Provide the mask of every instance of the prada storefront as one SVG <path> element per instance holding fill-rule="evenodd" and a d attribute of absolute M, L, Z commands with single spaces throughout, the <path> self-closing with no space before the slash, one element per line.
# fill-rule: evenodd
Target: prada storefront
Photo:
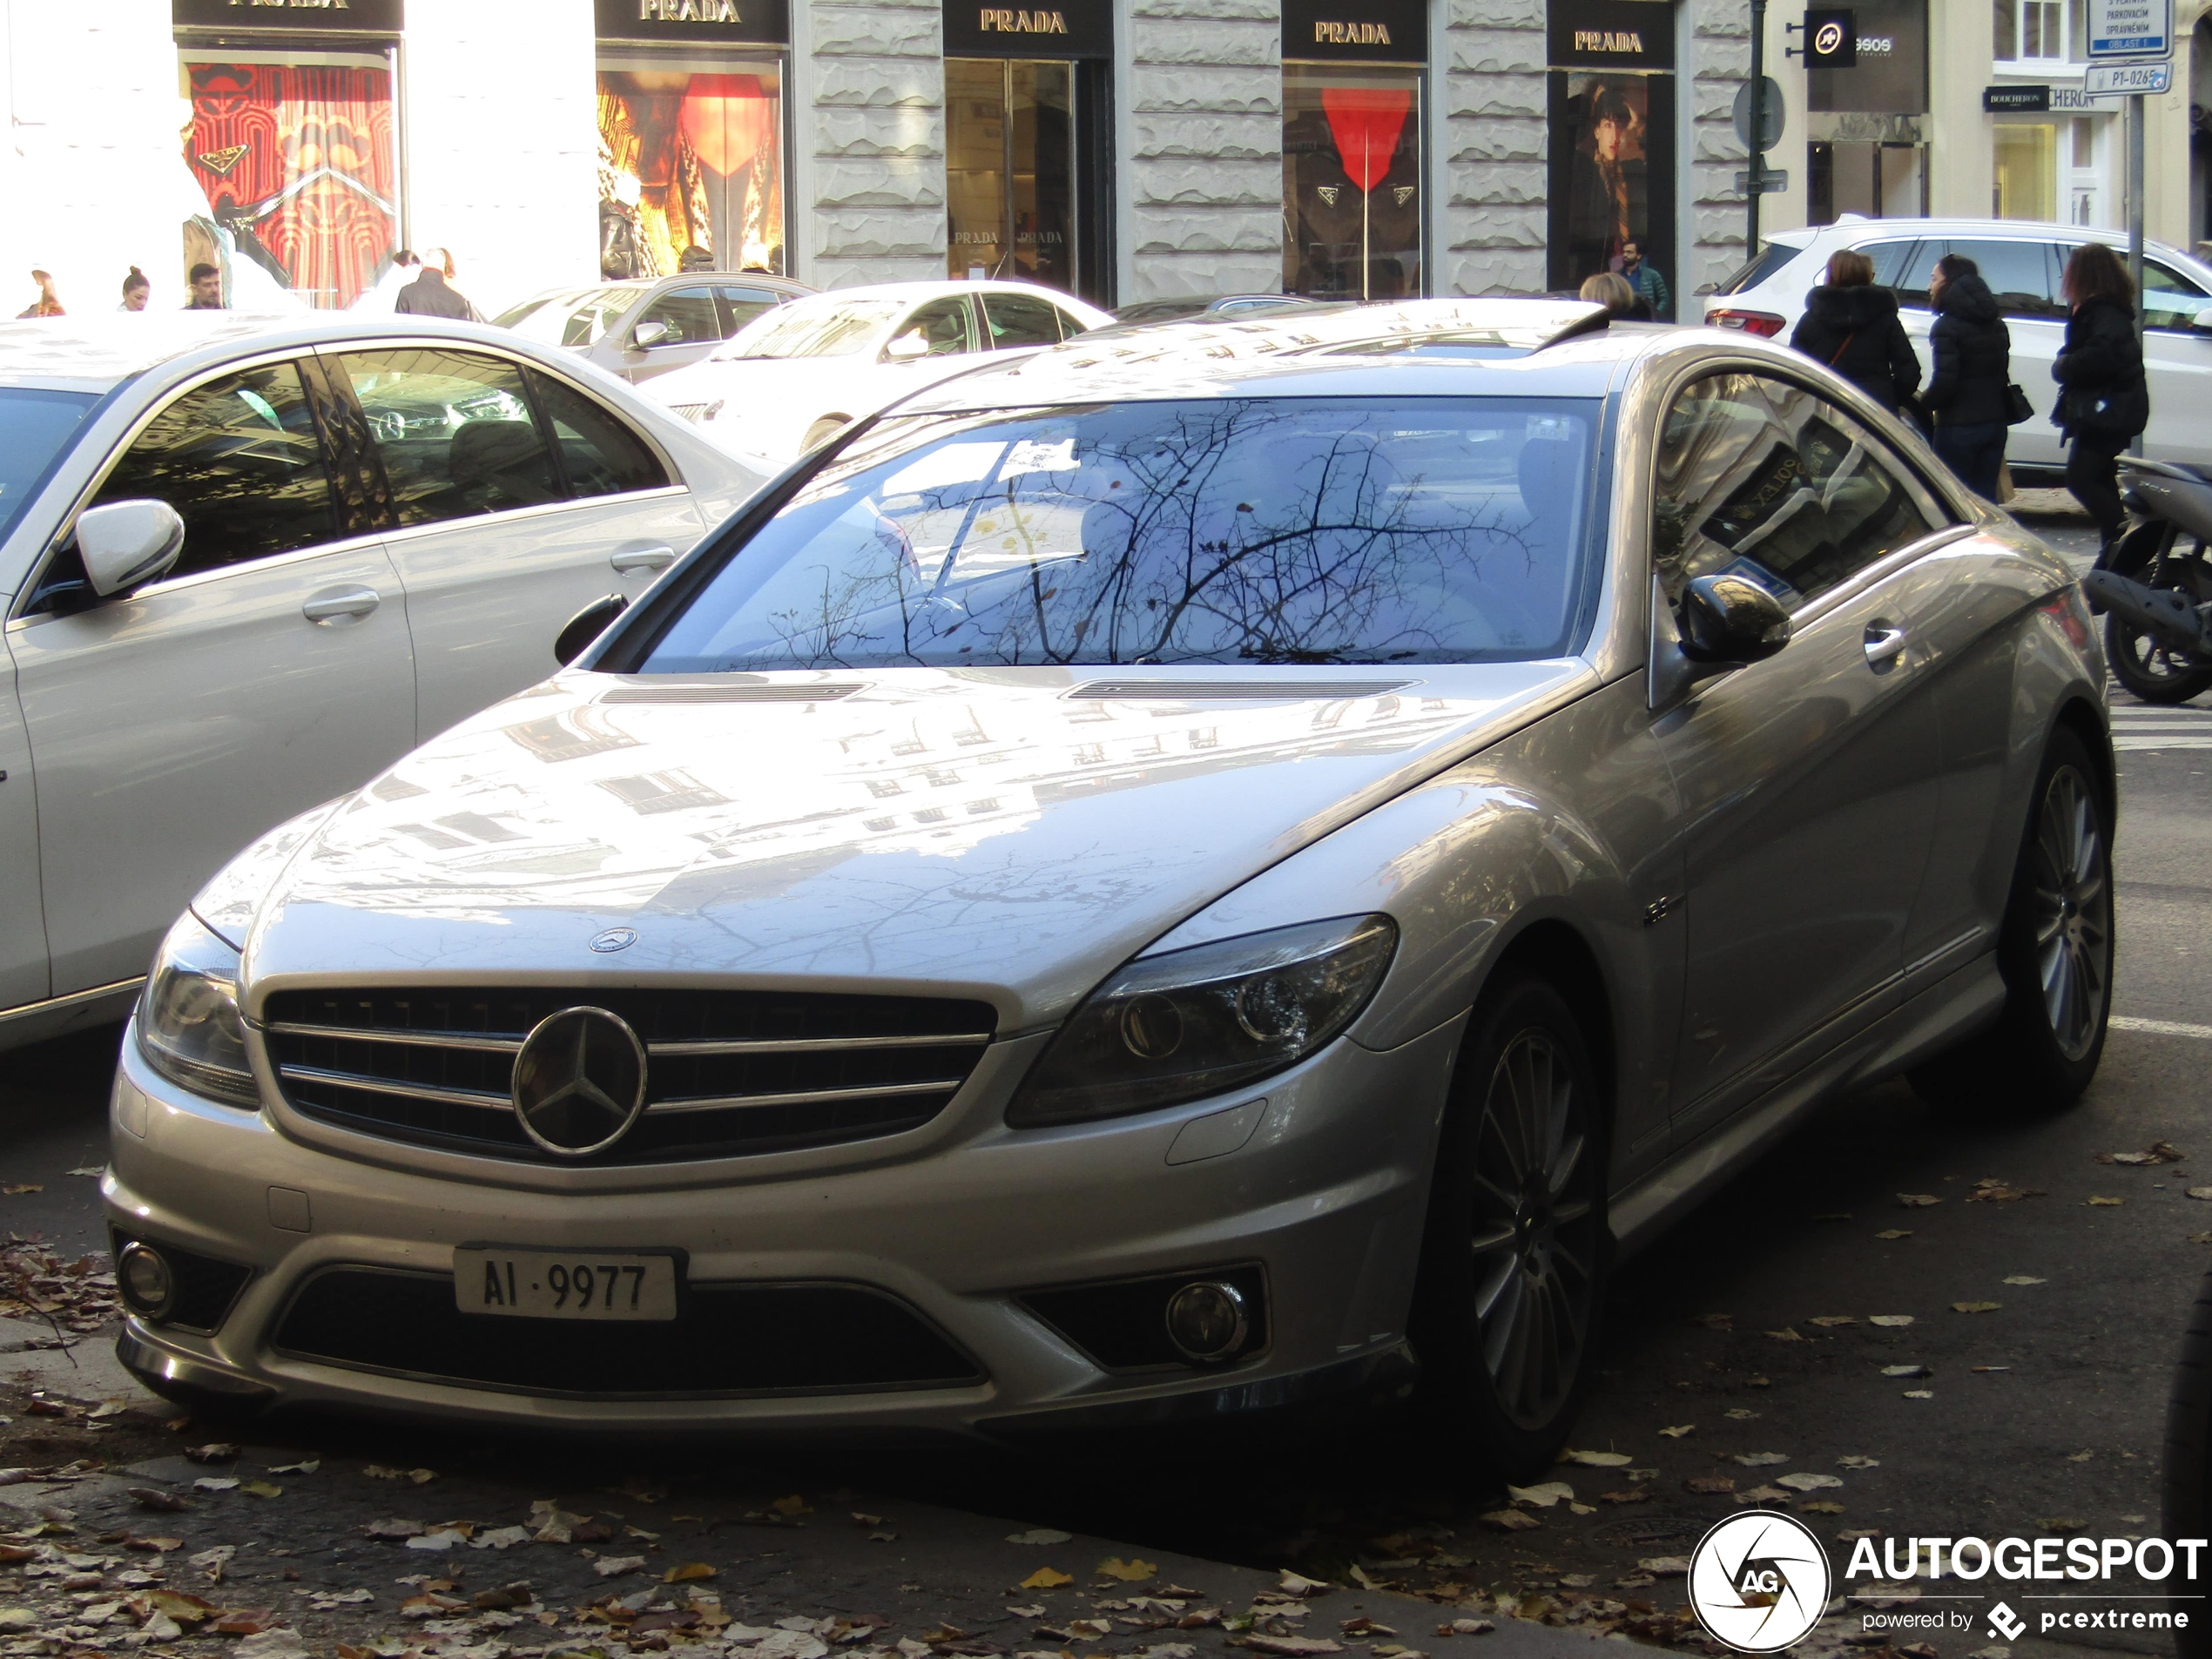
<path fill-rule="evenodd" d="M 1423 97 L 1427 50 L 1427 8 L 1418 0 L 1286 0 L 1283 13 L 1285 251 L 1284 292 L 1318 297 L 1386 300 L 1424 292 Z"/>
<path fill-rule="evenodd" d="M 1548 235 L 1549 287 L 1570 293 L 1592 274 L 1623 269 L 1625 247 L 1633 245 L 1673 289 L 1678 287 L 1676 239 L 1675 16 L 1669 0 L 1549 0 L 1548 24 L 1549 136 Z"/>
<path fill-rule="evenodd" d="M 244 9 L 224 0 L 172 0 L 181 93 L 191 107 L 184 162 L 199 194 L 184 224 L 184 266 L 209 264 L 221 271 L 226 304 L 247 308 L 287 293 L 316 308 L 345 308 L 374 284 L 404 233 L 396 123 L 397 48 L 403 24 L 401 0 L 353 0 L 345 7 L 272 3 Z"/>
<path fill-rule="evenodd" d="M 949 276 L 1028 280 L 1110 306 L 1114 267 L 1111 110 L 1112 0 L 1063 0 L 1053 10 L 1005 9 L 968 0 L 945 0 L 942 22 L 945 56 Z"/>
<path fill-rule="evenodd" d="M 596 0 L 600 273 L 606 279 L 656 276 L 695 270 L 786 272 L 786 82 L 789 51 L 788 0 Z"/>

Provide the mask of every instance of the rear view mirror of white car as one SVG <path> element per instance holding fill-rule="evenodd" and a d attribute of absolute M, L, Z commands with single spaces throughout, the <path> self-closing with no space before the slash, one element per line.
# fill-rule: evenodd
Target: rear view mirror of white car
<path fill-rule="evenodd" d="M 91 586 L 101 597 L 115 597 L 154 579 L 174 565 L 185 539 L 185 527 L 178 512 L 164 501 L 136 498 L 88 509 L 78 517 L 76 534 L 78 548 Z"/>

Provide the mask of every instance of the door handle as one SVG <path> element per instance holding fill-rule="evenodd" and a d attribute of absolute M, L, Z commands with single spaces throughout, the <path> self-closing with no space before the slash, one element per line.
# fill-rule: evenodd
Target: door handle
<path fill-rule="evenodd" d="M 373 612 L 381 603 L 381 595 L 374 589 L 358 586 L 329 590 L 313 596 L 302 604 L 301 613 L 306 619 L 319 624 L 347 617 L 362 617 Z"/>
<path fill-rule="evenodd" d="M 1903 626 L 1878 619 L 1867 624 L 1864 636 L 1865 654 L 1870 666 L 1880 667 L 1900 657 L 1907 646 L 1907 635 Z"/>
<path fill-rule="evenodd" d="M 672 548 L 664 545 L 623 549 L 615 552 L 610 561 L 614 571 L 626 574 L 640 570 L 655 571 L 664 569 L 674 561 L 676 555 Z"/>

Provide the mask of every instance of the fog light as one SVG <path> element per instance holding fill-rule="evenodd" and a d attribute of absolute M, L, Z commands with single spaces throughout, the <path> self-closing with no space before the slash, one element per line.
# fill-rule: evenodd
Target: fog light
<path fill-rule="evenodd" d="M 162 1320 L 172 1309 L 175 1292 L 174 1277 L 166 1260 L 153 1247 L 134 1241 L 125 1245 L 118 1257 L 117 1280 L 122 1298 L 134 1313 L 149 1319 Z"/>
<path fill-rule="evenodd" d="M 1192 1361 L 1214 1362 L 1233 1357 L 1244 1345 L 1250 1330 L 1244 1298 L 1233 1286 L 1216 1280 L 1186 1284 L 1168 1299 L 1165 1313 L 1167 1332 L 1177 1349 Z"/>

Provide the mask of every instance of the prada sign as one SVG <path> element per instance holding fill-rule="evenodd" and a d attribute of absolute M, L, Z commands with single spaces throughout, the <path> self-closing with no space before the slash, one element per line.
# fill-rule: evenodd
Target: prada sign
<path fill-rule="evenodd" d="M 601 39 L 631 42 L 715 42 L 747 45 L 783 45 L 789 42 L 788 0 L 595 0 L 597 36 Z"/>
<path fill-rule="evenodd" d="M 1548 63 L 1554 69 L 1599 68 L 1671 70 L 1675 64 L 1675 8 L 1661 0 L 1549 0 L 1548 17 Z"/>
<path fill-rule="evenodd" d="M 1419 64 L 1427 59 L 1427 7 L 1419 0 L 1284 0 L 1282 54 L 1285 60 Z"/>
<path fill-rule="evenodd" d="M 179 29 L 320 34 L 397 34 L 403 29 L 402 0 L 172 0 L 172 24 Z"/>
<path fill-rule="evenodd" d="M 1059 3 L 1012 7 L 981 3 L 981 0 L 945 0 L 941 15 L 946 57 L 1053 59 L 1102 58 L 1112 56 L 1112 0 L 1059 0 Z"/>

